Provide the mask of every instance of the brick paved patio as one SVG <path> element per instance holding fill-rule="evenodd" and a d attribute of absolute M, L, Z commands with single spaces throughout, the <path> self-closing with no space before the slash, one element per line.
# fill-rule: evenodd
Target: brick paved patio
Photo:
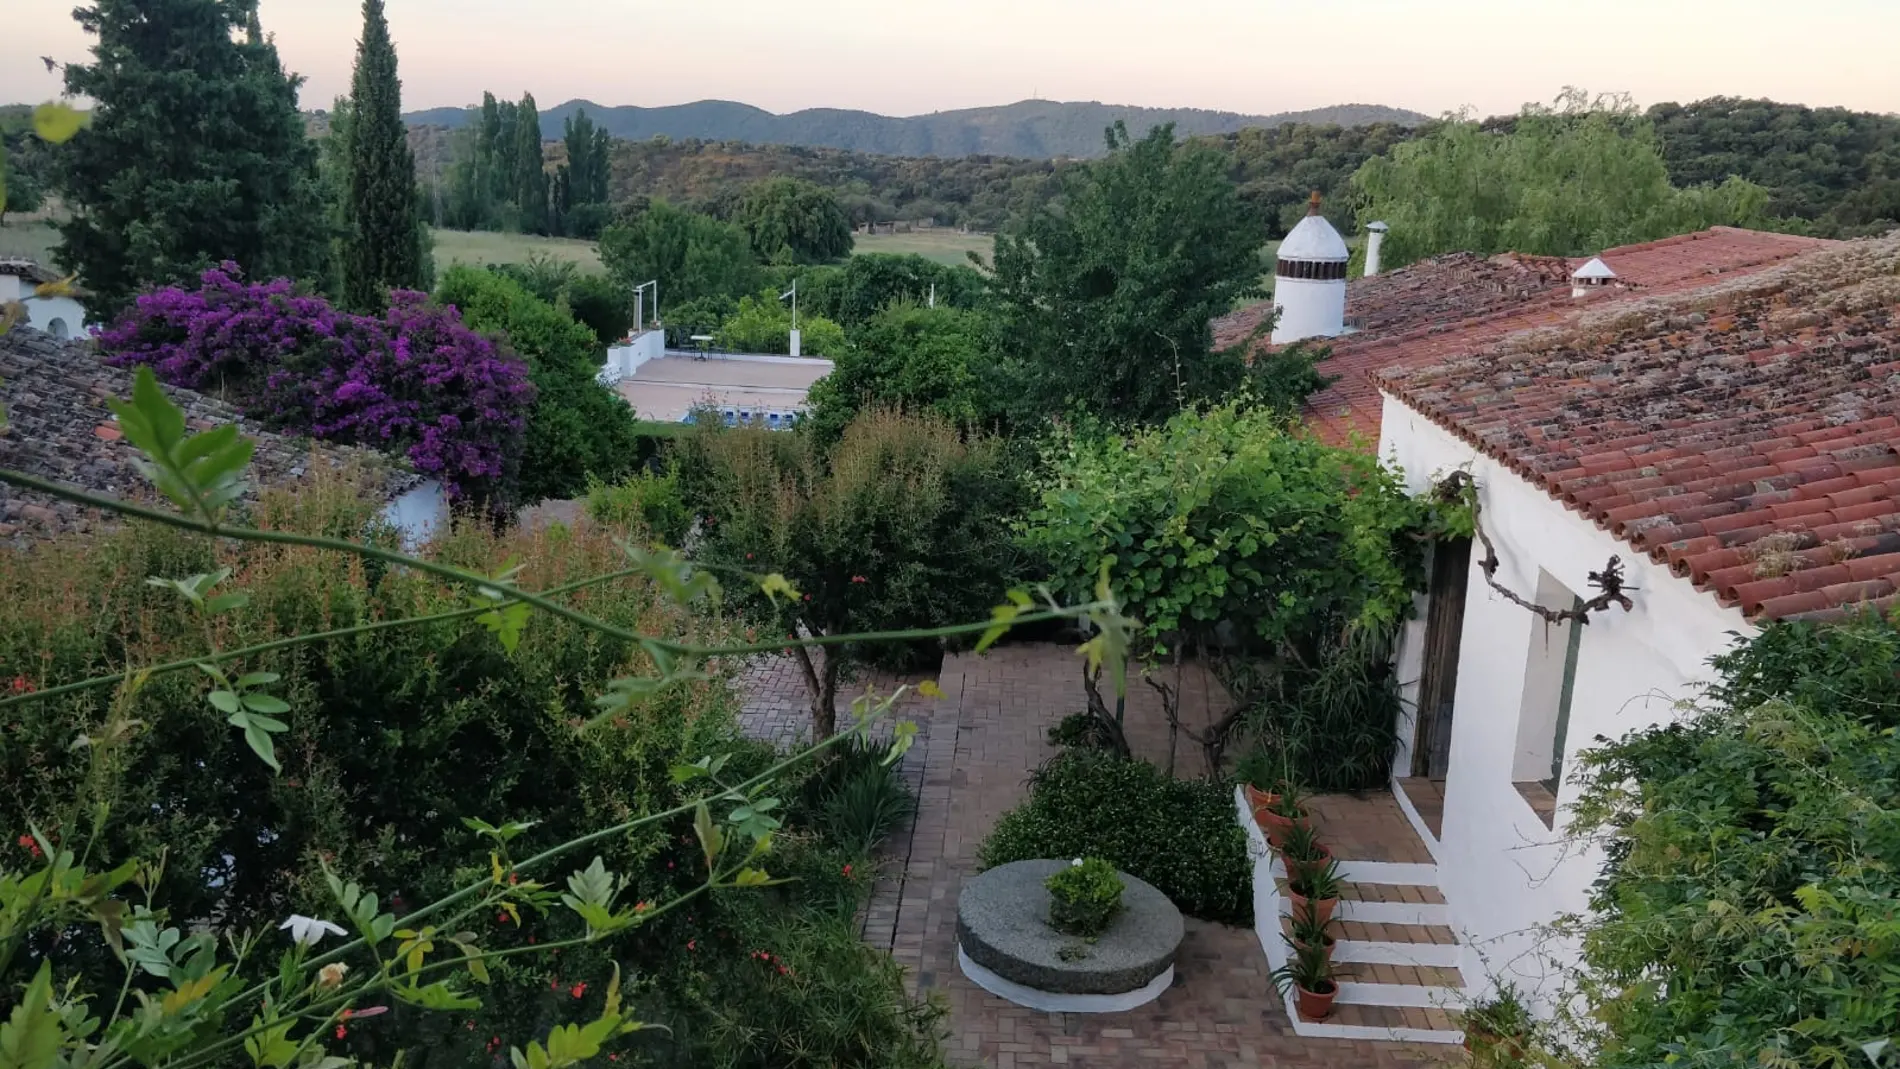
<path fill-rule="evenodd" d="M 884 872 L 866 914 L 865 937 L 904 964 L 914 986 L 942 997 L 950 1008 L 948 1048 L 953 1064 L 1011 1069 L 1034 1066 L 1153 1067 L 1329 1066 L 1342 1068 L 1411 1066 L 1455 1059 L 1455 1050 L 1296 1037 L 1268 980 L 1266 960 L 1252 931 L 1189 920 L 1176 967 L 1176 985 L 1156 1002 L 1128 1013 L 1105 1015 L 1047 1014 L 1016 1006 L 976 988 L 957 971 L 954 931 L 957 894 L 964 878 L 974 872 L 977 847 L 999 817 L 1023 798 L 1027 773 L 1054 754 L 1045 732 L 1057 720 L 1084 707 L 1079 660 L 1067 646 L 1026 645 L 997 648 L 983 657 L 948 656 L 938 679 L 946 697 L 936 701 L 912 695 L 902 713 L 919 724 L 918 740 L 902 766 L 920 801 L 912 827 L 887 843 Z M 808 715 L 796 668 L 788 658 L 756 661 L 741 682 L 749 690 L 743 720 L 748 733 L 786 743 L 797 738 Z M 1134 748 L 1149 759 L 1166 760 L 1167 734 L 1157 695 L 1139 682 L 1130 687 L 1127 719 Z M 1203 674 L 1189 671 L 1183 679 L 1183 716 L 1193 723 L 1218 715 L 1223 695 Z M 1201 773 L 1199 750 L 1182 738 L 1176 764 L 1183 776 Z M 878 676 L 869 685 L 887 689 L 896 680 Z"/>

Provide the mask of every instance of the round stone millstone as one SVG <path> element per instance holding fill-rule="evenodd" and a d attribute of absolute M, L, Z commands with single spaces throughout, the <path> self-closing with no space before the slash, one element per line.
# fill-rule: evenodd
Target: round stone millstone
<path fill-rule="evenodd" d="M 1069 995 L 1117 995 L 1142 989 L 1171 968 L 1185 929 L 1180 913 L 1167 897 L 1150 885 L 1123 872 L 1123 908 L 1106 931 L 1092 942 L 1057 931 L 1048 923 L 1050 896 L 1043 882 L 1071 863 L 1065 860 L 1030 860 L 1001 865 L 966 881 L 959 896 L 957 937 L 963 952 L 972 961 L 1010 982 L 1044 992 Z"/>

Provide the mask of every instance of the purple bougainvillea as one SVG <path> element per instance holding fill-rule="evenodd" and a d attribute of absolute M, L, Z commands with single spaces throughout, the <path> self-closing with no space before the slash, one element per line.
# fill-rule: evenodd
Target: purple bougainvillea
<path fill-rule="evenodd" d="M 525 364 L 463 324 L 456 309 L 432 304 L 421 292 L 395 291 L 383 318 L 356 316 L 335 309 L 320 298 L 297 293 L 288 279 L 246 284 L 234 264 L 204 271 L 197 290 L 168 287 L 145 295 L 97 340 L 111 363 L 122 366 L 145 364 L 168 383 L 222 395 L 265 424 L 320 439 L 403 453 L 420 472 L 442 479 L 454 496 L 488 496 L 504 491 L 520 454 L 528 413 L 536 395 Z"/>

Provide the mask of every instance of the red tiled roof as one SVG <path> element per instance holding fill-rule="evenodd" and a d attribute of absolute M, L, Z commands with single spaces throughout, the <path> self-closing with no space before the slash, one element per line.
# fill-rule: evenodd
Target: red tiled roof
<path fill-rule="evenodd" d="M 1337 380 L 1308 401 L 1306 422 L 1323 440 L 1344 445 L 1356 434 L 1369 445 L 1378 439 L 1382 401 L 1371 377 L 1388 368 L 1428 363 L 1486 348 L 1521 330 L 1557 325 L 1609 304 L 1677 292 L 1759 270 L 1832 243 L 1801 237 L 1720 227 L 1701 232 L 1607 250 L 1600 254 L 1618 275 L 1620 284 L 1579 302 L 1570 298 L 1569 273 L 1588 260 L 1506 254 L 1487 258 L 1465 252 L 1437 257 L 1389 273 L 1349 282 L 1347 317 L 1357 332 L 1330 341 L 1330 355 L 1317 368 Z M 1237 344 L 1271 312 L 1266 302 L 1214 322 L 1216 345 Z"/>
<path fill-rule="evenodd" d="M 1735 276 L 1742 263 L 1727 257 L 1729 279 L 1715 282 L 1695 273 L 1693 255 L 1709 248 L 1659 242 L 1604 256 L 1621 276 L 1638 278 L 1653 268 L 1648 296 L 1596 305 L 1558 328 L 1531 332 L 1433 364 L 1388 364 L 1377 374 L 1384 389 L 1636 548 L 1754 619 L 1832 617 L 1862 603 L 1900 605 L 1900 233 L 1887 238 L 1822 249 L 1780 265 Z M 1719 231 L 1725 251 L 1768 256 L 1783 246 L 1765 236 Z"/>

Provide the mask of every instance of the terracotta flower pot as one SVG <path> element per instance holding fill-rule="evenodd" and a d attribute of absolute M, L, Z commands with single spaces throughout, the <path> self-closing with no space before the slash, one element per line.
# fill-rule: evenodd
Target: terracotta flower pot
<path fill-rule="evenodd" d="M 1331 920 L 1338 898 L 1332 898 L 1313 900 L 1294 891 L 1289 883 L 1287 896 L 1291 904 L 1291 915 L 1296 918 L 1310 916 L 1316 923 L 1323 924 Z"/>
<path fill-rule="evenodd" d="M 1332 861 L 1333 856 L 1328 848 L 1320 846 L 1320 858 L 1309 860 L 1297 860 L 1284 854 L 1282 856 L 1289 880 L 1296 880 L 1305 876 L 1308 872 L 1324 869 Z"/>
<path fill-rule="evenodd" d="M 1295 986 L 1295 1002 L 1297 1011 L 1301 1019 L 1312 1022 L 1324 1020 L 1331 1015 L 1338 992 L 1337 984 L 1332 984 L 1330 989 L 1322 993 L 1310 991 L 1301 986 Z"/>
<path fill-rule="evenodd" d="M 1279 795 L 1274 792 L 1264 791 L 1249 784 L 1244 784 L 1245 796 L 1251 810 L 1257 814 L 1262 808 L 1274 805 L 1279 801 Z"/>
<path fill-rule="evenodd" d="M 1277 849 L 1283 845 L 1286 836 L 1291 830 L 1295 823 L 1307 819 L 1303 810 L 1298 818 L 1289 818 L 1268 809 L 1257 809 L 1254 816 L 1265 833 L 1270 845 Z"/>
<path fill-rule="evenodd" d="M 1325 938 L 1321 953 L 1325 959 L 1330 962 L 1337 944 L 1337 938 L 1329 936 Z M 1302 953 L 1308 949 L 1307 945 L 1297 940 L 1288 939 L 1296 953 Z"/>

